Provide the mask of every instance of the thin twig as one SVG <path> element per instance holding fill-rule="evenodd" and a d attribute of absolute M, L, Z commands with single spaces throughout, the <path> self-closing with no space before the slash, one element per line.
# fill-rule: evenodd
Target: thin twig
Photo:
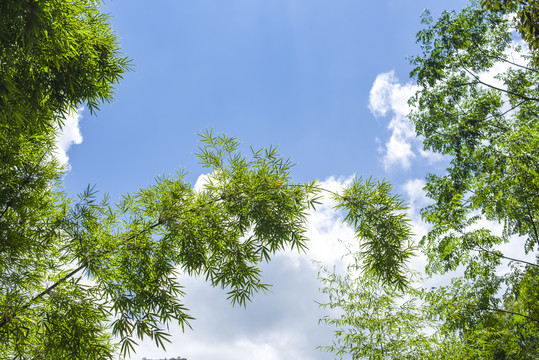
<path fill-rule="evenodd" d="M 495 255 L 502 258 L 509 260 L 527 264 L 534 267 L 539 267 L 539 265 L 527 261 L 509 257 L 499 253 L 481 248 L 480 246 L 478 249 L 471 249 L 471 250 L 480 252 L 484 252 Z"/>
<path fill-rule="evenodd" d="M 520 98 L 529 101 L 539 101 L 539 98 L 530 97 L 525 95 L 513 92 L 505 89 L 499 88 L 493 85 L 486 83 L 479 78 L 479 76 L 478 76 L 469 70 L 463 65 L 461 63 L 461 65 L 465 71 L 469 73 L 472 77 L 474 77 L 477 82 L 492 89 L 500 91 Z"/>
<path fill-rule="evenodd" d="M 491 55 L 484 51 L 482 51 L 483 55 L 497 60 L 502 61 L 521 68 L 532 72 L 539 72 L 537 69 L 533 69 L 528 67 L 524 65 L 519 64 L 508 60 L 498 56 Z"/>
<path fill-rule="evenodd" d="M 507 310 L 492 308 L 478 308 L 474 310 L 483 311 L 491 311 L 500 312 L 512 315 L 521 316 L 531 321 L 533 321 L 539 323 L 539 319 L 536 319 L 526 315 L 519 313 Z"/>

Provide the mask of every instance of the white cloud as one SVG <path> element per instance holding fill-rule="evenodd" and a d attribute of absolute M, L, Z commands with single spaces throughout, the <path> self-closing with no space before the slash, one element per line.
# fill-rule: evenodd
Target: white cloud
<path fill-rule="evenodd" d="M 395 81 L 394 71 L 390 71 L 392 72 L 379 74 L 376 78 L 371 89 L 369 96 L 369 108 L 373 115 L 377 117 L 382 116 L 386 116 L 386 114 L 390 109 L 392 88 Z"/>
<path fill-rule="evenodd" d="M 57 160 L 69 170 L 69 163 L 68 165 L 69 158 L 67 153 L 72 144 L 80 144 L 83 140 L 79 126 L 79 122 L 82 118 L 82 113 L 83 109 L 79 108 L 76 112 L 69 113 L 63 120 L 64 124 L 60 130 L 56 138 L 56 148 L 54 155 Z"/>
<path fill-rule="evenodd" d="M 430 150 L 426 150 L 420 147 L 418 147 L 418 151 L 422 158 L 424 158 L 427 160 L 429 165 L 443 160 L 444 156 L 438 153 L 436 153 Z"/>
<path fill-rule="evenodd" d="M 232 341 L 227 341 L 213 342 L 210 346 L 194 338 L 190 341 L 185 343 L 184 352 L 188 355 L 188 359 L 209 359 L 232 360 L 250 359 L 265 360 L 275 360 L 296 359 L 301 358 L 302 354 L 296 350 L 297 346 L 296 341 L 305 341 L 299 338 L 282 328 L 282 331 L 275 331 L 264 333 L 253 338 L 245 337 L 240 337 Z M 187 356 L 187 355 L 177 354 L 180 356 Z"/>
<path fill-rule="evenodd" d="M 387 170 L 396 164 L 400 166 L 405 169 L 409 169 L 411 164 L 411 159 L 416 156 L 412 150 L 412 145 L 409 139 L 402 136 L 402 134 L 394 130 L 391 138 L 386 143 L 385 154 L 383 158 L 383 164 L 385 169 Z"/>
<path fill-rule="evenodd" d="M 319 183 L 319 186 L 327 191 L 322 192 L 321 204 L 316 206 L 316 211 L 310 211 L 307 230 L 307 236 L 309 239 L 307 254 L 300 254 L 296 251 L 283 252 L 277 255 L 288 259 L 289 265 L 296 269 L 299 269 L 301 263 L 310 263 L 314 270 L 318 268 L 318 265 L 312 263 L 312 260 L 324 265 L 339 265 L 345 267 L 341 259 L 345 252 L 345 248 L 338 240 L 354 239 L 354 230 L 344 224 L 342 216 L 334 209 L 336 202 L 331 199 L 331 192 L 338 192 L 351 183 L 354 177 L 331 177 Z"/>
<path fill-rule="evenodd" d="M 410 168 L 411 161 L 416 155 L 413 150 L 413 146 L 418 142 L 413 125 L 406 117 L 410 110 L 407 101 L 419 88 L 411 83 L 400 84 L 398 79 L 395 75 L 394 70 L 390 72 L 379 74 L 376 78 L 371 89 L 369 97 L 369 108 L 375 117 L 384 117 L 390 113 L 393 115 L 387 128 L 392 132 L 390 138 L 381 149 L 383 155 L 382 160 L 383 165 L 386 170 L 396 165 L 406 169 Z"/>
<path fill-rule="evenodd" d="M 206 174 L 201 174 L 197 179 L 193 188 L 193 189 L 195 192 L 199 192 L 203 190 L 205 185 L 209 183 L 209 178 L 210 174 L 208 173 Z"/>
<path fill-rule="evenodd" d="M 424 188 L 426 184 L 425 180 L 421 179 L 410 179 L 403 185 L 403 189 L 409 200 L 409 204 L 411 212 L 411 215 L 415 216 L 419 214 L 419 210 L 425 206 L 431 201 L 426 195 Z"/>

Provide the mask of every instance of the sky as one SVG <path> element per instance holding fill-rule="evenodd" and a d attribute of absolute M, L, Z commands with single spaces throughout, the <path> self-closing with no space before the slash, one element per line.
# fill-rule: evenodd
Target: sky
<path fill-rule="evenodd" d="M 417 236 L 425 233 L 428 227 L 420 222 L 419 211 L 427 202 L 422 189 L 426 172 L 444 172 L 444 159 L 425 151 L 405 115 L 410 111 L 406 100 L 416 92 L 407 58 L 420 52 L 414 36 L 421 29 L 420 16 L 426 7 L 436 19 L 442 10 L 461 9 L 468 2 L 459 0 L 380 0 L 376 1 L 324 0 L 107 0 L 102 10 L 111 15 L 112 27 L 118 34 L 123 53 L 132 59 L 132 69 L 118 86 L 113 103 L 103 105 L 94 116 L 83 108 L 71 116 L 58 140 L 58 158 L 70 165 L 64 180 L 65 190 L 73 196 L 81 192 L 90 184 L 117 199 L 122 195 L 153 183 L 156 176 L 175 173 L 179 168 L 189 172 L 187 179 L 194 184 L 204 172 L 193 154 L 197 151 L 198 133 L 208 129 L 239 138 L 247 149 L 275 146 L 296 164 L 292 171 L 293 180 L 300 182 L 318 179 L 325 188 L 337 190 L 352 180 L 353 176 L 387 178 L 407 200 Z M 234 307 L 226 299 L 226 291 L 211 288 L 203 279 L 181 277 L 186 293 L 184 301 L 195 319 L 184 333 L 177 327 L 171 326 L 172 342 L 164 352 L 149 342 L 142 342 L 131 359 L 181 356 L 191 360 L 236 360 L 333 359 L 331 355 L 316 349 L 333 341 L 333 329 L 317 322 L 325 314 L 316 304 L 325 300 L 319 291 L 316 260 L 323 264 L 341 266 L 343 249 L 338 240 L 352 241 L 353 232 L 332 209 L 332 204 L 326 200 L 310 218 L 308 229 L 310 251 L 306 253 L 282 252 L 263 266 L 265 282 L 273 284 L 269 293 L 256 295 L 246 308 Z M 412 266 L 420 268 L 425 264 L 419 257 Z"/>

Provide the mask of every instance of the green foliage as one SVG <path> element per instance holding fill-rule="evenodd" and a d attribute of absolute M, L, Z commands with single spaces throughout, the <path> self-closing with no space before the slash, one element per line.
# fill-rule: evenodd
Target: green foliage
<path fill-rule="evenodd" d="M 427 28 L 418 33 L 418 40 L 423 49 L 423 54 L 413 59 L 413 74 L 421 88 L 411 102 L 414 108 L 410 116 L 418 134 L 424 137 L 425 148 L 446 155 L 451 163 L 445 175 L 428 174 L 425 190 L 434 203 L 423 210 L 423 218 L 433 226 L 421 244 L 429 260 L 427 271 L 431 274 L 463 269 L 465 275 L 453 279 L 452 285 L 430 291 L 427 297 L 440 324 L 440 331 L 458 342 L 458 358 L 536 358 L 538 318 L 533 315 L 538 305 L 537 298 L 522 297 L 520 286 L 536 273 L 536 264 L 511 258 L 498 249 L 498 245 L 515 241 L 518 235 L 526 240 L 521 253 L 537 254 L 539 242 L 537 227 L 539 211 L 538 185 L 539 131 L 536 119 L 539 97 L 537 87 L 539 70 L 528 55 L 518 56 L 520 49 L 513 49 L 510 55 L 512 20 L 498 13 L 487 12 L 473 5 L 458 13 L 444 13 L 434 25 L 427 19 Z M 493 80 L 485 80 L 484 72 L 492 72 L 495 66 L 508 69 L 495 75 Z M 504 259 L 513 261 L 513 268 L 503 272 L 500 265 Z M 503 225 L 503 232 L 497 235 L 488 227 L 498 223 Z"/>
<path fill-rule="evenodd" d="M 51 119 L 60 120 L 70 109 L 74 109 L 81 104 L 85 104 L 92 111 L 96 110 L 99 103 L 112 100 L 113 86 L 126 70 L 128 61 L 120 54 L 116 38 L 108 23 L 107 16 L 99 12 L 100 0 L 24 0 L 4 0 L 0 5 L 0 79 L 1 137 L 7 139 L 12 131 L 26 131 L 31 134 L 42 131 L 52 125 Z"/>
<path fill-rule="evenodd" d="M 100 101 L 110 101 L 113 85 L 127 68 L 127 61 L 118 53 L 118 46 L 105 17 L 98 12 L 99 3 L 94 1 L 17 1 L 7 0 L 0 3 L 0 157 L 2 164 L 0 168 L 0 318 L 0 357 L 41 358 L 110 358 L 114 350 L 103 322 L 110 314 L 95 299 L 95 292 L 69 276 L 59 283 L 69 265 L 77 261 L 73 254 L 65 251 L 66 237 L 64 229 L 68 224 L 69 201 L 57 188 L 62 176 L 61 169 L 53 157 L 54 137 L 65 115 L 82 103 L 94 110 Z M 52 284 L 48 291 L 45 297 L 43 290 Z"/>
<path fill-rule="evenodd" d="M 209 183 L 199 192 L 183 181 L 184 174 L 158 178 L 156 184 L 124 196 L 120 202 L 112 205 L 106 196 L 98 202 L 94 189 L 88 188 L 73 205 L 64 197 L 54 216 L 40 213 L 39 224 L 46 223 L 51 227 L 50 232 L 36 231 L 45 238 L 39 245 L 39 254 L 33 258 L 33 266 L 27 260 L 17 269 L 12 261 L 3 263 L 2 288 L 10 294 L 2 298 L 3 320 L 0 329 L 2 355 L 30 357 L 34 354 L 61 354 L 63 358 L 85 353 L 90 358 L 111 357 L 110 334 L 104 330 L 111 321 L 111 335 L 120 338 L 121 352 L 125 354 L 133 350 L 136 338 L 150 337 L 161 347 L 169 339 L 164 327 L 173 320 L 185 327 L 191 318 L 181 301 L 183 293 L 177 273 L 205 276 L 211 285 L 229 289 L 229 300 L 244 306 L 254 293 L 268 288 L 261 280 L 260 262 L 269 260 L 276 251 L 291 247 L 301 250 L 306 247 L 305 226 L 307 209 L 315 204 L 317 190 L 314 184 L 292 184 L 290 178 L 290 163 L 279 156 L 275 149 L 253 151 L 251 159 L 244 156 L 236 149 L 240 145 L 236 139 L 205 133 L 199 157 L 202 164 L 210 169 Z M 31 245 L 37 246 L 32 233 L 20 236 Z M 90 281 L 86 286 L 80 284 L 81 275 Z M 28 257 L 28 251 L 16 247 L 17 251 Z M 16 268 L 16 277 L 11 275 Z"/>
<path fill-rule="evenodd" d="M 516 23 L 516 27 L 522 37 L 528 44 L 530 49 L 534 54 L 534 61 L 537 66 L 537 50 L 539 50 L 539 4 L 533 0 L 481 0 L 481 5 L 488 10 L 505 14 L 517 14 L 514 18 Z"/>
<path fill-rule="evenodd" d="M 414 67 L 412 74 L 420 89 L 410 101 L 413 110 L 409 116 L 418 134 L 423 137 L 425 149 L 444 155 L 449 164 L 445 174 L 428 174 L 424 190 L 434 202 L 422 210 L 423 219 L 433 227 L 419 244 L 427 259 L 426 275 L 452 277 L 451 284 L 430 289 L 392 288 L 363 266 L 369 263 L 364 253 L 353 254 L 354 261 L 344 276 L 322 269 L 320 277 L 330 301 L 322 307 L 341 310 L 340 317 L 327 316 L 321 321 L 337 327 L 337 341 L 326 349 L 340 355 L 349 354 L 354 358 L 391 359 L 402 358 L 455 359 L 537 359 L 539 352 L 539 276 L 539 167 L 539 129 L 537 121 L 539 98 L 539 70 L 532 54 L 523 53 L 521 49 L 513 46 L 512 28 L 526 26 L 504 14 L 507 9 L 529 11 L 536 6 L 533 2 L 504 2 L 505 10 L 491 12 L 480 8 L 474 3 L 459 13 L 445 11 L 435 23 L 427 12 L 422 19 L 426 27 L 416 35 L 423 52 L 411 60 Z M 519 259 L 500 250 L 505 243 L 520 251 Z M 535 262 L 523 259 L 526 254 L 535 256 Z M 524 244 L 519 250 L 514 247 L 521 239 Z M 376 204 L 376 198 L 369 198 L 370 204 Z M 503 231 L 495 232 L 493 227 L 502 227 Z M 494 69 L 507 69 L 493 74 Z M 430 330 L 428 337 L 423 331 Z"/>
<path fill-rule="evenodd" d="M 532 65 L 514 67 L 495 77 L 506 85 L 502 89 L 480 79 L 480 73 L 489 69 L 497 63 L 509 63 L 505 50 L 510 44 L 509 21 L 472 7 L 459 14 L 444 13 L 437 23 L 420 32 L 417 37 L 425 50 L 423 55 L 412 60 L 416 67 L 412 72 L 421 88 L 411 102 L 415 109 L 410 116 L 419 135 L 425 136 L 424 144 L 426 148 L 448 156 L 452 160 L 445 176 L 428 174 L 426 192 L 435 202 L 423 211 L 424 218 L 435 226 L 423 243 L 431 256 L 432 271 L 450 270 L 469 260 L 470 251 L 487 250 L 515 235 L 527 236 L 526 250 L 530 251 L 539 244 L 534 224 L 538 208 L 537 195 L 537 125 L 533 118 L 539 97 L 535 88 L 538 73 Z M 483 219 L 504 223 L 506 229 L 501 237 L 495 236 L 487 229 L 471 230 L 470 226 Z M 499 257 L 483 252 L 484 261 L 496 262 Z M 431 72 L 432 64 L 436 64 L 436 73 Z M 469 43 L 464 39 L 475 39 Z"/>
<path fill-rule="evenodd" d="M 344 259 L 350 262 L 344 274 L 340 274 L 333 268 L 322 267 L 319 272 L 319 278 L 323 285 L 321 292 L 327 295 L 329 302 L 319 305 L 336 316 L 325 315 L 320 321 L 335 328 L 336 339 L 332 345 L 320 348 L 333 353 L 340 358 L 350 355 L 354 359 L 422 359 L 432 352 L 435 344 L 424 332 L 426 327 L 429 323 L 420 298 L 420 293 L 410 286 L 397 290 L 390 284 L 383 283 L 379 279 L 364 271 L 364 260 L 361 253 L 352 250 L 352 246 Z"/>
<path fill-rule="evenodd" d="M 411 240 L 412 234 L 405 212 L 406 208 L 400 198 L 396 195 L 391 194 L 392 187 L 390 183 L 386 181 L 376 182 L 371 179 L 364 180 L 356 179 L 349 187 L 343 190 L 342 194 L 333 196 L 339 202 L 336 208 L 347 212 L 344 221 L 355 229 L 356 235 L 360 243 L 360 254 L 363 262 L 362 269 L 366 274 L 375 278 L 387 285 L 391 285 L 402 291 L 407 285 L 406 262 L 413 256 L 414 248 Z"/>

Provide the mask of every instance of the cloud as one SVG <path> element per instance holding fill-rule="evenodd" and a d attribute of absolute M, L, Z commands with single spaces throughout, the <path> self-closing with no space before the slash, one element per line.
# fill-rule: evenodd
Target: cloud
<path fill-rule="evenodd" d="M 296 251 L 281 252 L 278 256 L 284 257 L 288 259 L 289 265 L 297 269 L 301 263 L 310 264 L 313 269 L 318 269 L 318 265 L 312 262 L 312 260 L 324 265 L 344 265 L 341 259 L 345 251 L 344 246 L 338 240 L 353 239 L 355 235 L 353 229 L 344 224 L 342 215 L 334 209 L 336 202 L 331 199 L 331 192 L 338 192 L 351 183 L 354 177 L 331 177 L 319 183 L 320 187 L 326 190 L 321 193 L 321 204 L 316 206 L 316 211 L 310 211 L 306 235 L 309 239 L 307 254 L 300 254 Z"/>
<path fill-rule="evenodd" d="M 270 360 L 301 359 L 303 354 L 297 350 L 298 346 L 298 341 L 303 343 L 306 339 L 299 339 L 295 334 L 283 329 L 283 331 L 273 331 L 264 333 L 254 337 L 242 337 L 229 341 L 222 341 L 212 342 L 210 347 L 203 339 L 194 337 L 188 341 L 183 342 L 184 345 L 181 350 L 175 352 L 169 351 L 167 356 L 182 356 L 193 359 L 248 360 L 252 359 L 263 360 Z M 164 358 L 167 354 L 163 353 L 160 357 Z"/>
<path fill-rule="evenodd" d="M 409 201 L 410 215 L 415 216 L 419 216 L 419 210 L 428 204 L 432 201 L 426 195 L 424 188 L 426 184 L 425 180 L 421 179 L 409 179 L 402 187 L 405 194 L 406 194 Z"/>
<path fill-rule="evenodd" d="M 398 131 L 394 131 L 390 139 L 386 144 L 386 152 L 383 158 L 383 164 L 385 169 L 387 170 L 396 164 L 400 166 L 405 169 L 409 169 L 411 164 L 410 160 L 416 156 L 412 150 L 412 145 L 408 138 L 404 137 Z"/>
<path fill-rule="evenodd" d="M 193 189 L 195 192 L 199 192 L 203 190 L 205 186 L 205 185 L 209 184 L 210 177 L 210 173 L 205 173 L 207 174 L 201 174 L 197 179 L 193 188 Z"/>
<path fill-rule="evenodd" d="M 398 79 L 395 75 L 394 70 L 390 72 L 379 74 L 376 78 L 372 86 L 369 96 L 369 109 L 375 117 L 384 117 L 391 113 L 392 117 L 388 127 L 391 132 L 391 136 L 381 148 L 383 165 L 386 170 L 396 165 L 406 169 L 410 168 L 411 160 L 416 157 L 413 147 L 417 141 L 414 126 L 406 117 L 410 110 L 407 101 L 419 88 L 411 83 L 400 84 Z"/>
<path fill-rule="evenodd" d="M 83 140 L 79 126 L 79 122 L 82 118 L 82 113 L 83 109 L 79 108 L 76 112 L 70 112 L 63 120 L 64 124 L 60 130 L 56 138 L 56 149 L 53 156 L 59 161 L 59 163 L 69 169 L 69 163 L 68 165 L 69 158 L 67 153 L 72 144 L 81 144 Z"/>

